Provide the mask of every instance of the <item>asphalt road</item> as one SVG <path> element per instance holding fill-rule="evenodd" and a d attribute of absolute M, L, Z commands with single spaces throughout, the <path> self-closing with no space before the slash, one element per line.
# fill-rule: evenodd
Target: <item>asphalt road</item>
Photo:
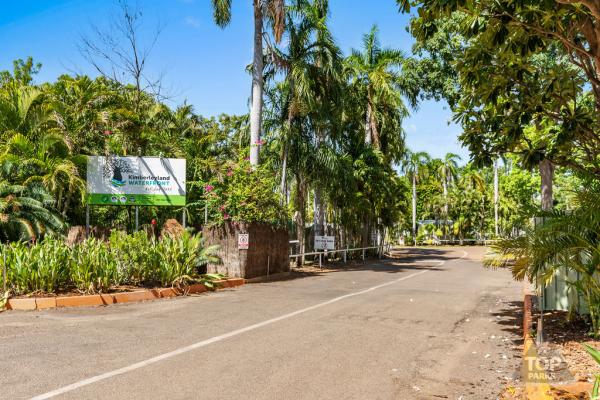
<path fill-rule="evenodd" d="M 296 274 L 286 280 L 247 285 L 240 288 L 190 297 L 107 307 L 0 313 L 0 399 L 50 398 L 65 399 L 382 399 L 493 399 L 505 384 L 518 377 L 521 285 L 513 282 L 508 271 L 486 271 L 479 262 L 484 249 L 478 248 L 401 250 L 396 259 L 354 264 L 330 272 Z"/>

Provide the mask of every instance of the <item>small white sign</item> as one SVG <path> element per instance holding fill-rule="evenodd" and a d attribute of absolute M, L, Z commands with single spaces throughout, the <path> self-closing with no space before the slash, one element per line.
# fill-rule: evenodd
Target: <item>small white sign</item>
<path fill-rule="evenodd" d="M 238 249 L 248 249 L 249 247 L 249 234 L 245 233 L 245 234 L 240 233 L 239 235 L 238 233 Z"/>
<path fill-rule="evenodd" d="M 315 236 L 314 246 L 315 250 L 327 250 L 325 251 L 335 250 L 335 237 L 333 236 Z"/>

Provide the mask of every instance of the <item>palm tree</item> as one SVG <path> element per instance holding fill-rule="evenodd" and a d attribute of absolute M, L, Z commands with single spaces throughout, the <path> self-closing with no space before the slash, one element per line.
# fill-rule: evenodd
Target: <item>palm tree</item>
<path fill-rule="evenodd" d="M 279 43 L 283 34 L 285 26 L 285 0 L 253 0 L 254 20 L 254 48 L 252 68 L 252 104 L 250 112 L 250 162 L 252 166 L 257 166 L 259 162 L 259 152 L 261 136 L 262 122 L 263 92 L 263 76 L 264 62 L 263 45 L 264 21 L 266 16 L 273 21 L 273 32 L 277 43 Z M 218 26 L 223 27 L 227 26 L 231 20 L 231 0 L 212 0 L 214 15 L 214 19 Z"/>
<path fill-rule="evenodd" d="M 7 241 L 22 240 L 26 241 L 37 240 L 45 234 L 59 231 L 63 229 L 64 224 L 61 218 L 55 213 L 48 209 L 53 199 L 44 192 L 38 188 L 11 184 L 6 181 L 0 181 L 0 240 L 5 242 Z"/>
<path fill-rule="evenodd" d="M 412 184 L 412 230 L 415 246 L 417 242 L 416 236 L 417 232 L 416 219 L 417 209 L 417 191 L 416 187 L 418 181 L 427 175 L 427 165 L 430 160 L 430 156 L 425 152 L 415 152 L 407 151 L 402 164 L 402 170 L 411 182 Z"/>
<path fill-rule="evenodd" d="M 375 24 L 369 33 L 365 34 L 363 38 L 363 51 L 352 50 L 352 54 L 347 58 L 347 66 L 351 79 L 351 83 L 356 89 L 364 103 L 365 143 L 374 145 L 378 149 L 382 148 L 381 126 L 384 122 L 385 110 L 398 110 L 401 117 L 405 117 L 408 113 L 402 98 L 403 94 L 414 104 L 414 97 L 404 84 L 404 79 L 401 73 L 401 68 L 405 60 L 403 53 L 397 50 L 381 48 L 377 35 L 378 29 Z"/>
<path fill-rule="evenodd" d="M 3 147 L 0 156 L 1 173 L 5 178 L 18 183 L 26 187 L 41 186 L 45 192 L 54 195 L 54 208 L 66 215 L 71 200 L 82 201 L 85 190 L 85 181 L 80 177 L 79 169 L 85 162 L 85 156 L 73 156 L 63 137 L 53 133 L 45 133 L 37 142 L 33 142 L 25 136 L 20 134 L 13 135 Z"/>
<path fill-rule="evenodd" d="M 446 233 L 446 229 L 447 225 L 449 208 L 448 210 L 448 186 L 456 180 L 458 169 L 458 162 L 462 158 L 456 154 L 452 153 L 447 153 L 444 158 L 440 162 L 437 172 L 438 176 L 441 181 L 443 189 L 444 205 L 443 211 L 444 217 L 444 233 Z"/>
<path fill-rule="evenodd" d="M 597 337 L 600 333 L 600 287 L 597 276 L 600 271 L 600 206 L 598 189 L 593 186 L 577 194 L 577 209 L 568 211 L 546 211 L 541 214 L 544 218 L 541 224 L 525 228 L 526 233 L 515 238 L 500 240 L 493 250 L 500 256 L 486 260 L 488 266 L 504 266 L 510 260 L 514 279 L 522 280 L 526 279 L 540 286 L 552 280 L 559 269 L 566 268 L 568 272 L 578 273 L 578 278 L 568 284 L 584 299 L 589 308 L 592 325 L 592 334 Z"/>
<path fill-rule="evenodd" d="M 336 46 L 327 26 L 328 2 L 324 0 L 297 0 L 287 10 L 287 45 L 284 49 L 274 48 L 267 52 L 268 63 L 265 76 L 272 77 L 279 73 L 284 73 L 284 79 L 268 89 L 268 98 L 273 100 L 276 113 L 267 120 L 267 125 L 272 126 L 279 132 L 282 149 L 282 171 L 281 190 L 283 199 L 286 192 L 286 177 L 288 166 L 294 172 L 296 185 L 297 224 L 300 249 L 304 246 L 305 205 L 308 196 L 309 184 L 314 186 L 315 234 L 322 235 L 324 231 L 325 208 L 322 188 L 331 176 L 331 171 L 335 162 L 335 155 L 329 149 L 326 142 L 327 137 L 326 133 L 332 129 L 332 116 L 336 112 L 331 103 L 339 89 L 341 62 L 340 49 Z"/>

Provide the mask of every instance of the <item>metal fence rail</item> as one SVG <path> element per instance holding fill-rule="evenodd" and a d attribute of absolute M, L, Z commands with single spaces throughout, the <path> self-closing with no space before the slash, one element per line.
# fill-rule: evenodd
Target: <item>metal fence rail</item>
<path fill-rule="evenodd" d="M 296 258 L 306 256 L 319 256 L 319 268 L 322 268 L 322 257 L 331 254 L 339 253 L 343 253 L 343 261 L 346 262 L 348 252 L 362 251 L 362 259 L 365 261 L 366 251 L 369 250 L 377 249 L 379 258 L 381 258 L 387 250 L 389 253 L 390 244 L 383 244 L 385 245 L 367 247 L 357 248 L 352 248 L 320 251 L 303 253 L 294 254 L 290 254 L 289 258 Z"/>

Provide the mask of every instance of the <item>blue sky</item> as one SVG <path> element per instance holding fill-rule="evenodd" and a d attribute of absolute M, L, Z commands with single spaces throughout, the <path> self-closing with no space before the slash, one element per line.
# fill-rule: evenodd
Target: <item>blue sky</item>
<path fill-rule="evenodd" d="M 205 116 L 217 115 L 221 113 L 246 113 L 248 108 L 247 101 L 250 90 L 250 79 L 244 69 L 252 60 L 252 12 L 250 0 L 233 0 L 233 18 L 230 27 L 221 30 L 213 24 L 210 0 L 139 0 L 149 32 L 160 22 L 164 28 L 149 61 L 150 75 L 164 74 L 166 84 L 175 97 L 174 102 L 181 103 L 185 100 L 194 106 L 196 112 Z M 0 40 L 2 47 L 0 54 L 0 70 L 11 68 L 13 59 L 31 56 L 44 65 L 36 81 L 51 81 L 63 73 L 76 72 L 94 75 L 94 71 L 82 58 L 77 49 L 81 35 L 87 33 L 91 22 L 103 27 L 115 13 L 114 1 L 108 0 L 2 0 L 3 11 L 0 15 Z M 375 23 L 379 26 L 381 43 L 385 46 L 397 48 L 409 53 L 413 40 L 406 30 L 408 16 L 399 14 L 394 0 L 330 0 L 331 16 L 331 29 L 342 50 L 347 54 L 351 48 L 360 48 L 362 35 Z M 447 152 L 456 152 L 467 161 L 468 153 L 456 140 L 461 128 L 448 123 L 451 115 L 444 103 L 424 102 L 404 123 L 408 145 L 412 150 L 429 152 L 432 156 L 441 157 Z"/>

